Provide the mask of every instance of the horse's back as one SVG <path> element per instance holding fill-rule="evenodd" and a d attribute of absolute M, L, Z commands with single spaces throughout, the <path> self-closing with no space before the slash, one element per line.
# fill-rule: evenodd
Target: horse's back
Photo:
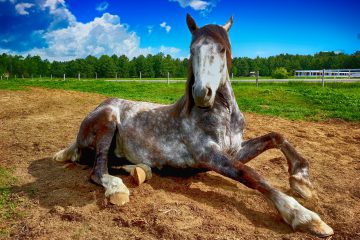
<path fill-rule="evenodd" d="M 116 98 L 108 98 L 102 102 L 92 111 L 85 117 L 80 126 L 79 133 L 78 131 L 77 141 L 80 147 L 95 147 L 98 138 L 101 137 L 101 133 L 104 129 L 113 128 L 119 128 L 119 126 L 127 120 L 135 115 L 137 112 L 150 110 L 157 107 L 161 107 L 162 105 L 152 103 L 132 101 Z"/>

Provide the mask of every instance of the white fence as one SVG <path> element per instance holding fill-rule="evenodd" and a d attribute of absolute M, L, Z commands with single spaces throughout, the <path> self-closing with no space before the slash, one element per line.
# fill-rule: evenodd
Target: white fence
<path fill-rule="evenodd" d="M 360 69 L 325 69 L 323 70 L 296 70 L 295 73 L 295 77 L 308 77 L 312 78 L 317 77 L 322 77 L 324 73 L 325 78 L 326 77 L 343 78 L 356 78 L 360 77 Z"/>

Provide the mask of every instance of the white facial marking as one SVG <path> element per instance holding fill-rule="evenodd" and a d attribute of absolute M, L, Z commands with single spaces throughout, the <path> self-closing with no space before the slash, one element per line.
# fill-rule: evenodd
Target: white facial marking
<path fill-rule="evenodd" d="M 226 57 L 226 53 L 222 46 L 211 39 L 207 38 L 203 38 L 197 42 L 191 47 L 192 57 L 192 65 L 195 78 L 195 82 L 193 86 L 193 95 L 195 102 L 197 106 L 206 107 L 211 106 L 215 98 L 216 92 L 222 80 L 226 79 L 227 70 Z"/>

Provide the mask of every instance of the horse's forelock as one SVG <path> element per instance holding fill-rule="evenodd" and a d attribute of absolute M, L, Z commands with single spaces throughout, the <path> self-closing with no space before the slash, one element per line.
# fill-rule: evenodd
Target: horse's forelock
<path fill-rule="evenodd" d="M 231 68 L 232 57 L 231 52 L 231 45 L 228 36 L 228 34 L 225 29 L 221 26 L 211 24 L 203 27 L 199 29 L 194 32 L 192 40 L 191 45 L 201 39 L 201 38 L 208 37 L 215 41 L 217 43 L 223 46 L 226 49 L 227 65 L 229 71 Z"/>

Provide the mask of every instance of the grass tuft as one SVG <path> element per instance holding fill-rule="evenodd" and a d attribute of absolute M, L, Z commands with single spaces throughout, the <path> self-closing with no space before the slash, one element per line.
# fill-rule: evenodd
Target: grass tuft
<path fill-rule="evenodd" d="M 4 168 L 0 167 L 0 219 L 9 219 L 15 216 L 16 214 L 16 200 L 12 194 L 11 193 L 11 189 L 14 184 L 16 181 L 15 177 L 11 176 L 11 171 Z"/>

